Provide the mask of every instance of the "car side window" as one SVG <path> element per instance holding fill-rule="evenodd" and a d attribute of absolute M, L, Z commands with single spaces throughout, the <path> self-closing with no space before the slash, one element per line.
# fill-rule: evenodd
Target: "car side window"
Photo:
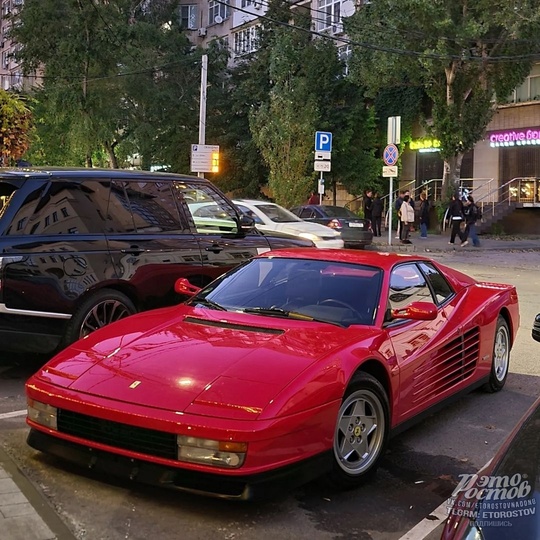
<path fill-rule="evenodd" d="M 402 309 L 414 302 L 420 301 L 433 303 L 433 298 L 426 279 L 416 264 L 407 263 L 399 265 L 393 269 L 390 277 L 389 302 L 390 309 Z"/>
<path fill-rule="evenodd" d="M 299 217 L 303 219 L 309 219 L 315 217 L 315 215 L 312 209 L 308 208 L 303 208 L 299 214 Z"/>
<path fill-rule="evenodd" d="M 441 305 L 448 299 L 455 294 L 455 293 L 445 278 L 432 264 L 423 262 L 418 264 L 421 269 L 432 289 L 436 300 L 437 305 Z"/>
<path fill-rule="evenodd" d="M 39 197 L 37 192 L 33 192 L 21 207 L 10 228 L 9 234 L 27 234 L 40 235 L 63 234 L 104 234 L 107 224 L 107 206 L 109 194 L 109 181 L 87 180 L 80 182 L 67 180 L 50 182 Z"/>
<path fill-rule="evenodd" d="M 121 188 L 121 196 L 118 197 L 118 201 L 132 213 L 134 230 L 138 233 L 165 233 L 189 231 L 189 226 L 186 220 L 182 223 L 172 191 L 170 182 L 161 182 L 134 181 L 130 182 L 115 182 L 116 187 Z"/>
<path fill-rule="evenodd" d="M 231 233 L 235 234 L 238 232 L 237 213 L 233 206 L 217 191 L 209 184 L 200 184 L 192 183 L 188 181 L 184 182 L 174 182 L 173 190 L 181 209 L 185 213 L 196 232 L 201 234 Z"/>

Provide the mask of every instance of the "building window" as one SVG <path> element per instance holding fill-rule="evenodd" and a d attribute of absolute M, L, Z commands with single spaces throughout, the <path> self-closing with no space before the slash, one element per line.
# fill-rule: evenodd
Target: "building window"
<path fill-rule="evenodd" d="M 180 10 L 181 26 L 184 28 L 193 30 L 198 28 L 197 21 L 197 5 L 181 5 Z"/>
<path fill-rule="evenodd" d="M 532 68 L 531 72 L 522 84 L 513 91 L 508 100 L 509 103 L 518 103 L 532 101 L 540 101 L 540 64 L 535 64 Z"/>
<path fill-rule="evenodd" d="M 256 25 L 239 31 L 233 34 L 234 42 L 234 51 L 235 55 L 242 55 L 246 54 L 251 53 L 257 50 L 258 46 L 258 39 L 259 27 L 260 26 Z"/>
<path fill-rule="evenodd" d="M 343 26 L 341 18 L 341 0 L 318 0 L 318 7 L 319 11 L 317 17 L 317 31 L 325 31 L 333 33 L 339 33 L 343 32 Z"/>
<path fill-rule="evenodd" d="M 208 20 L 210 25 L 215 23 L 218 24 L 224 20 L 229 17 L 229 9 L 228 0 L 220 3 L 214 0 L 210 0 L 208 5 L 209 7 L 209 16 Z"/>

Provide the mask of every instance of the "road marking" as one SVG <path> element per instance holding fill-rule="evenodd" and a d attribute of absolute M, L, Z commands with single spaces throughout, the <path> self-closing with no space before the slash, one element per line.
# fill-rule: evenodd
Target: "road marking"
<path fill-rule="evenodd" d="M 1 413 L 0 416 L 0 420 L 10 418 L 16 417 L 23 416 L 27 414 L 27 410 L 25 408 L 24 410 L 14 411 L 6 413 Z"/>
<path fill-rule="evenodd" d="M 434 530 L 442 524 L 447 519 L 447 507 L 448 503 L 446 500 L 438 507 L 426 518 L 421 521 L 398 540 L 423 540 Z"/>

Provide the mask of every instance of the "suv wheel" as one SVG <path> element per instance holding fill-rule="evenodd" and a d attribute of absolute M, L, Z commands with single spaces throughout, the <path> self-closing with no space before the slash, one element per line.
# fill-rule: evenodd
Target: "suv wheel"
<path fill-rule="evenodd" d="M 94 331 L 104 326 L 133 314 L 137 311 L 133 303 L 127 296 L 120 292 L 108 289 L 104 289 L 91 295 L 76 310 L 66 329 L 63 344 L 65 346 L 75 341 L 88 335 Z"/>

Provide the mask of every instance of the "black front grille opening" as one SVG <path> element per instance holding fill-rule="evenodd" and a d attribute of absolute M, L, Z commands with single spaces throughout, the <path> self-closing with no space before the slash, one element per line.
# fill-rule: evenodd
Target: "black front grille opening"
<path fill-rule="evenodd" d="M 113 447 L 158 457 L 177 460 L 177 440 L 175 434 L 139 427 L 89 416 L 65 410 L 59 408 L 57 418 L 58 431 L 87 440 L 107 445 Z"/>

